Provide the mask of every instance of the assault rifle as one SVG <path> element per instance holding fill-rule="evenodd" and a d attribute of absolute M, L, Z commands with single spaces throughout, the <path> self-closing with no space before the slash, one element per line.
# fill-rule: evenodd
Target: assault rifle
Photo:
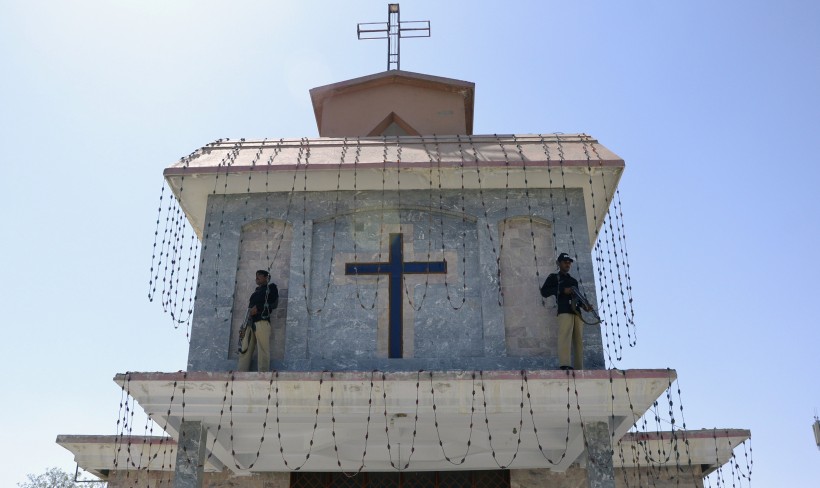
<path fill-rule="evenodd" d="M 571 287 L 573 300 L 572 301 L 572 307 L 574 311 L 586 325 L 596 325 L 601 323 L 601 319 L 588 299 L 580 291 L 577 286 Z M 585 317 L 585 313 L 593 317 L 591 320 Z M 580 309 L 576 305 L 580 305 Z"/>

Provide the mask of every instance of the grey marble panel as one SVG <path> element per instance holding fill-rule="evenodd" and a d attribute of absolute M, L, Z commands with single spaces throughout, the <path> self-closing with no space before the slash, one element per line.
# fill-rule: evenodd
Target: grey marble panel
<path fill-rule="evenodd" d="M 574 272 L 590 298 L 594 299 L 594 277 L 582 190 L 572 189 L 553 191 L 551 204 L 549 190 L 485 190 L 481 198 L 477 191 L 403 191 L 335 192 L 284 194 L 213 195 L 209 198 L 191 337 L 188 367 L 193 370 L 228 370 L 236 366 L 229 360 L 231 315 L 239 312 L 232 309 L 242 225 L 260 218 L 280 219 L 292 226 L 287 298 L 281 305 L 286 308 L 284 360 L 275 360 L 271 366 L 280 369 L 312 369 L 324 367 L 347 370 L 364 370 L 378 366 L 385 371 L 440 368 L 479 369 L 530 367 L 555 367 L 556 357 L 507 358 L 503 312 L 498 303 L 499 222 L 515 216 L 532 215 L 553 223 L 557 250 L 577 256 Z M 387 260 L 386 244 L 387 234 L 401 231 L 416 260 L 442 259 L 442 242 L 450 266 L 456 267 L 445 283 L 437 276 L 425 285 L 407 285 L 414 303 L 425 299 L 421 309 L 412 313 L 414 335 L 412 358 L 393 360 L 379 357 L 378 330 L 379 311 L 385 307 L 386 285 L 379 293 L 381 302 L 371 311 L 376 291 L 374 279 L 349 282 L 343 275 L 343 262 L 356 253 L 370 257 L 381 249 L 383 262 Z M 585 328 L 585 362 L 588 368 L 604 367 L 601 327 L 589 326 Z"/>
<path fill-rule="evenodd" d="M 206 450 L 207 430 L 200 422 L 193 422 L 187 421 L 182 423 L 179 435 L 173 487 L 178 488 L 202 488 L 204 479 L 204 462 Z"/>
<path fill-rule="evenodd" d="M 615 488 L 614 470 L 612 458 L 613 454 L 609 425 L 605 422 L 588 422 L 584 424 L 584 432 L 587 448 L 587 466 L 588 488 Z"/>

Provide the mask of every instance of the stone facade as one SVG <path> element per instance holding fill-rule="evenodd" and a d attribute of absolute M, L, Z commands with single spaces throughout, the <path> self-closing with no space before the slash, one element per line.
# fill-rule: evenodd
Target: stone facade
<path fill-rule="evenodd" d="M 524 190 L 363 191 L 214 195 L 209 198 L 189 356 L 189 370 L 226 371 L 235 368 L 237 334 L 253 284 L 255 269 L 270 269 L 282 297 L 273 324 L 273 368 L 280 370 L 441 370 L 550 369 L 556 367 L 554 299 L 542 300 L 537 289 L 554 268 L 555 250 L 578 257 L 572 274 L 580 279 L 587 295 L 594 299 L 594 284 L 582 190 L 568 189 L 565 209 L 563 189 Z M 447 261 L 447 273 L 405 275 L 403 294 L 403 359 L 387 359 L 388 276 L 345 276 L 345 263 L 386 262 L 390 233 L 403 234 L 405 261 Z M 585 363 L 592 369 L 604 367 L 600 327 L 585 329 Z"/>

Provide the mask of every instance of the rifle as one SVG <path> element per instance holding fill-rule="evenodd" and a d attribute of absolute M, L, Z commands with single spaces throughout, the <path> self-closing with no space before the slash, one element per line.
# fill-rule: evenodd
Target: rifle
<path fill-rule="evenodd" d="M 245 354 L 248 349 L 246 346 L 245 350 L 242 349 L 244 337 L 247 331 L 247 327 L 251 327 L 252 330 L 254 325 L 252 318 L 250 314 L 250 309 L 247 309 L 245 317 L 239 331 L 238 347 L 237 349 L 240 354 Z"/>
<path fill-rule="evenodd" d="M 571 287 L 573 299 L 572 302 L 572 308 L 585 324 L 590 325 L 596 325 L 602 322 L 597 312 L 589 301 L 580 291 L 577 286 Z M 582 310 L 592 315 L 594 319 L 589 321 L 583 316 Z M 576 305 L 576 303 L 582 307 L 580 311 Z"/>

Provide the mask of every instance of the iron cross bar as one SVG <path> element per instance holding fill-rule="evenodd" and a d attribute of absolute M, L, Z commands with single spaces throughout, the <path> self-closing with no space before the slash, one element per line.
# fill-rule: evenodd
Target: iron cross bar
<path fill-rule="evenodd" d="M 399 3 L 390 3 L 388 7 L 388 22 L 381 22 L 359 23 L 357 27 L 358 40 L 387 39 L 388 44 L 387 70 L 400 69 L 400 38 L 430 37 L 430 21 L 400 21 Z"/>
<path fill-rule="evenodd" d="M 403 233 L 390 233 L 389 238 L 389 261 L 380 263 L 345 263 L 345 275 L 377 275 L 384 274 L 389 275 L 388 310 L 389 321 L 388 334 L 388 358 L 403 358 L 403 274 L 443 274 L 447 272 L 447 261 L 415 262 L 404 262 L 403 255 Z"/>

